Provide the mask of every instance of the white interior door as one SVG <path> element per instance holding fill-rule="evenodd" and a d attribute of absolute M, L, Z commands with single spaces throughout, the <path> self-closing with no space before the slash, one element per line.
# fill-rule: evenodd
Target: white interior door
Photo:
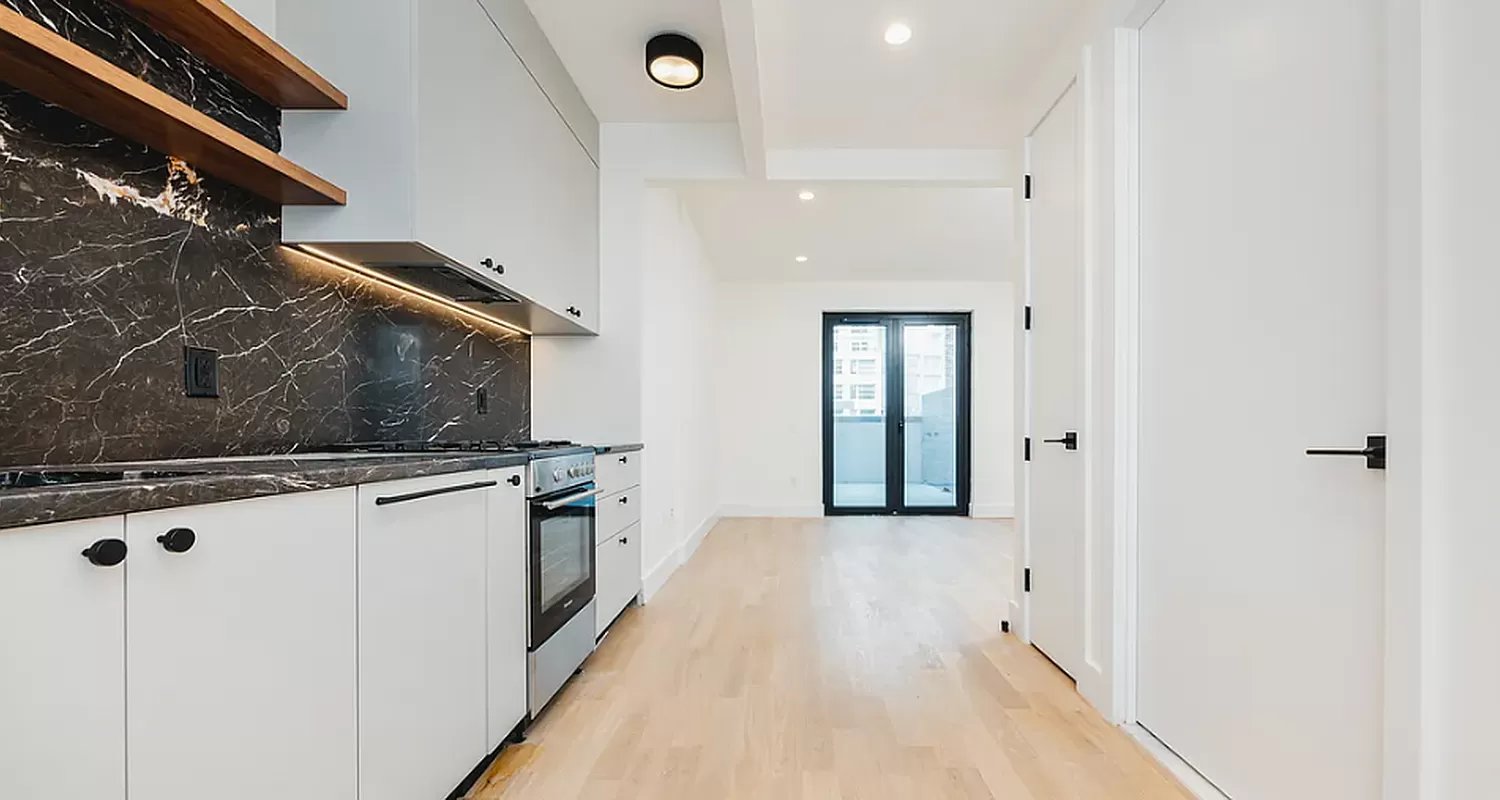
<path fill-rule="evenodd" d="M 1083 658 L 1082 576 L 1083 556 L 1083 475 L 1081 446 L 1055 441 L 1082 436 L 1081 229 L 1079 178 L 1079 108 L 1077 87 L 1069 88 L 1033 134 L 1030 143 L 1030 171 L 1034 179 L 1030 215 L 1033 382 L 1031 426 L 1032 450 L 1029 505 L 1030 637 L 1033 643 L 1063 669 L 1076 677 Z"/>
<path fill-rule="evenodd" d="M 1384 310 L 1381 4 L 1338 0 L 1167 0 L 1141 33 L 1141 306 L 1138 721 L 1235 800 L 1360 799 L 1380 796 L 1383 475 L 1358 458 L 1308 457 L 1309 446 L 1359 446 L 1384 427 Z"/>

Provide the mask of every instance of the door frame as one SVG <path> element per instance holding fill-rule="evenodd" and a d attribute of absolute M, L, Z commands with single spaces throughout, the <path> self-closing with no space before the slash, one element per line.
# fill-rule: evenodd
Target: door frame
<path fill-rule="evenodd" d="M 1128 0 L 1102 21 L 1099 33 L 1077 44 L 1076 72 L 1054 76 L 1053 86 L 1081 86 L 1085 325 L 1096 333 L 1085 338 L 1086 398 L 1100 385 L 1110 393 L 1100 409 L 1086 399 L 1085 430 L 1096 420 L 1113 426 L 1113 437 L 1089 436 L 1083 443 L 1085 459 L 1110 473 L 1085 466 L 1085 559 L 1098 561 L 1085 564 L 1085 596 L 1100 595 L 1101 619 L 1091 620 L 1093 602 L 1086 603 L 1085 675 L 1079 676 L 1078 690 L 1109 719 L 1138 737 L 1145 748 L 1201 798 L 1222 797 L 1186 764 L 1136 723 L 1136 657 L 1138 637 L 1137 506 L 1139 425 L 1140 217 L 1140 30 L 1167 0 Z M 1385 638 L 1383 671 L 1385 746 L 1382 766 L 1387 800 L 1430 796 L 1434 762 L 1431 705 L 1438 688 L 1426 661 L 1437 612 L 1427 596 L 1433 583 L 1431 545 L 1422 532 L 1423 483 L 1421 478 L 1423 341 L 1422 310 L 1422 82 L 1422 41 L 1415 35 L 1423 0 L 1386 0 L 1387 120 L 1385 129 L 1387 254 L 1387 431 L 1395 440 L 1395 454 L 1386 473 L 1385 604 L 1380 611 Z M 1025 462 L 1018 468 L 1021 544 L 1016 570 L 1018 587 L 1029 534 L 1024 506 L 1029 483 Z M 1018 592 L 1010 614 L 1013 630 L 1025 640 L 1029 598 Z M 1018 418 L 1023 430 L 1029 430 L 1030 366 L 1026 362 Z M 1029 220 L 1023 205 L 1021 235 L 1026 244 L 1024 304 L 1029 301 Z M 1034 118 L 1038 123 L 1063 92 L 1058 90 Z M 1108 507 L 1095 508 L 1098 493 L 1109 493 Z M 1095 627 L 1103 652 L 1092 653 Z"/>
<path fill-rule="evenodd" d="M 822 395 L 821 401 L 822 495 L 825 516 L 895 515 L 900 516 L 969 516 L 972 495 L 972 314 L 968 312 L 824 312 L 821 345 Z M 904 419 L 904 347 L 899 341 L 902 324 L 955 324 L 959 331 L 956 353 L 956 502 L 952 508 L 905 505 L 903 498 L 905 460 L 904 420 L 889 412 L 898 407 Z M 885 426 L 886 459 L 885 464 L 886 503 L 879 507 L 839 508 L 834 505 L 833 377 L 832 362 L 834 330 L 838 325 L 880 324 L 886 326 L 885 381 L 887 412 Z"/>

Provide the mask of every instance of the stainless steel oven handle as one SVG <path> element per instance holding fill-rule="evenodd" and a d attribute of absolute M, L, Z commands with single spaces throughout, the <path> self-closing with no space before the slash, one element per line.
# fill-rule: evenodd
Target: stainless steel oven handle
<path fill-rule="evenodd" d="M 555 510 L 578 501 L 603 494 L 603 489 L 596 489 L 545 502 L 541 504 L 546 510 Z"/>

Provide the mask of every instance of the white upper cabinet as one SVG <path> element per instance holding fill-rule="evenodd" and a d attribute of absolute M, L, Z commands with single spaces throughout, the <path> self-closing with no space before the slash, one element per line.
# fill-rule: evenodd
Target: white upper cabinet
<path fill-rule="evenodd" d="M 117 561 L 124 541 L 124 518 L 115 517 L 0 531 L 0 798 L 88 798 L 92 800 L 125 800 L 125 564 Z M 95 564 L 82 553 L 102 541 Z"/>
<path fill-rule="evenodd" d="M 347 488 L 129 514 L 126 518 L 128 638 L 127 665 L 129 797 L 157 800 L 300 798 L 356 800 L 357 728 L 355 568 L 355 489 Z M 47 796 L 86 797 L 82 794 L 55 793 Z"/>
<path fill-rule="evenodd" d="M 515 307 L 486 302 L 481 310 L 541 334 L 577 334 L 597 331 L 599 296 L 599 170 L 584 141 L 597 141 L 597 121 L 575 112 L 566 121 L 480 0 L 298 0 L 278 5 L 277 38 L 350 95 L 349 111 L 284 113 L 284 154 L 346 188 L 350 202 L 343 208 L 285 207 L 282 238 L 379 270 L 412 265 L 445 265 L 459 273 L 497 283 L 524 302 Z M 514 33 L 534 47 L 540 36 L 530 15 L 512 13 L 502 19 L 505 25 L 531 27 Z M 415 269 L 396 276 L 432 289 Z"/>

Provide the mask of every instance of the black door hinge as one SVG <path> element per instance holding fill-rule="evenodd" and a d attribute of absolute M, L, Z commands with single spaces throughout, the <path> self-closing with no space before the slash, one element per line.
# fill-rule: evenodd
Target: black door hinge
<path fill-rule="evenodd" d="M 1032 321 L 1033 313 L 1032 308 L 1029 304 L 1024 307 L 1024 329 L 1028 331 L 1032 330 Z"/>
<path fill-rule="evenodd" d="M 1027 462 L 1031 462 L 1031 439 L 1029 436 L 1024 438 L 1023 456 L 1023 460 Z"/>
<path fill-rule="evenodd" d="M 1024 591 L 1028 593 L 1031 592 L 1031 568 L 1024 568 Z"/>
<path fill-rule="evenodd" d="M 1033 176 L 1029 174 L 1024 175 L 1024 200 L 1031 200 L 1033 196 Z"/>

